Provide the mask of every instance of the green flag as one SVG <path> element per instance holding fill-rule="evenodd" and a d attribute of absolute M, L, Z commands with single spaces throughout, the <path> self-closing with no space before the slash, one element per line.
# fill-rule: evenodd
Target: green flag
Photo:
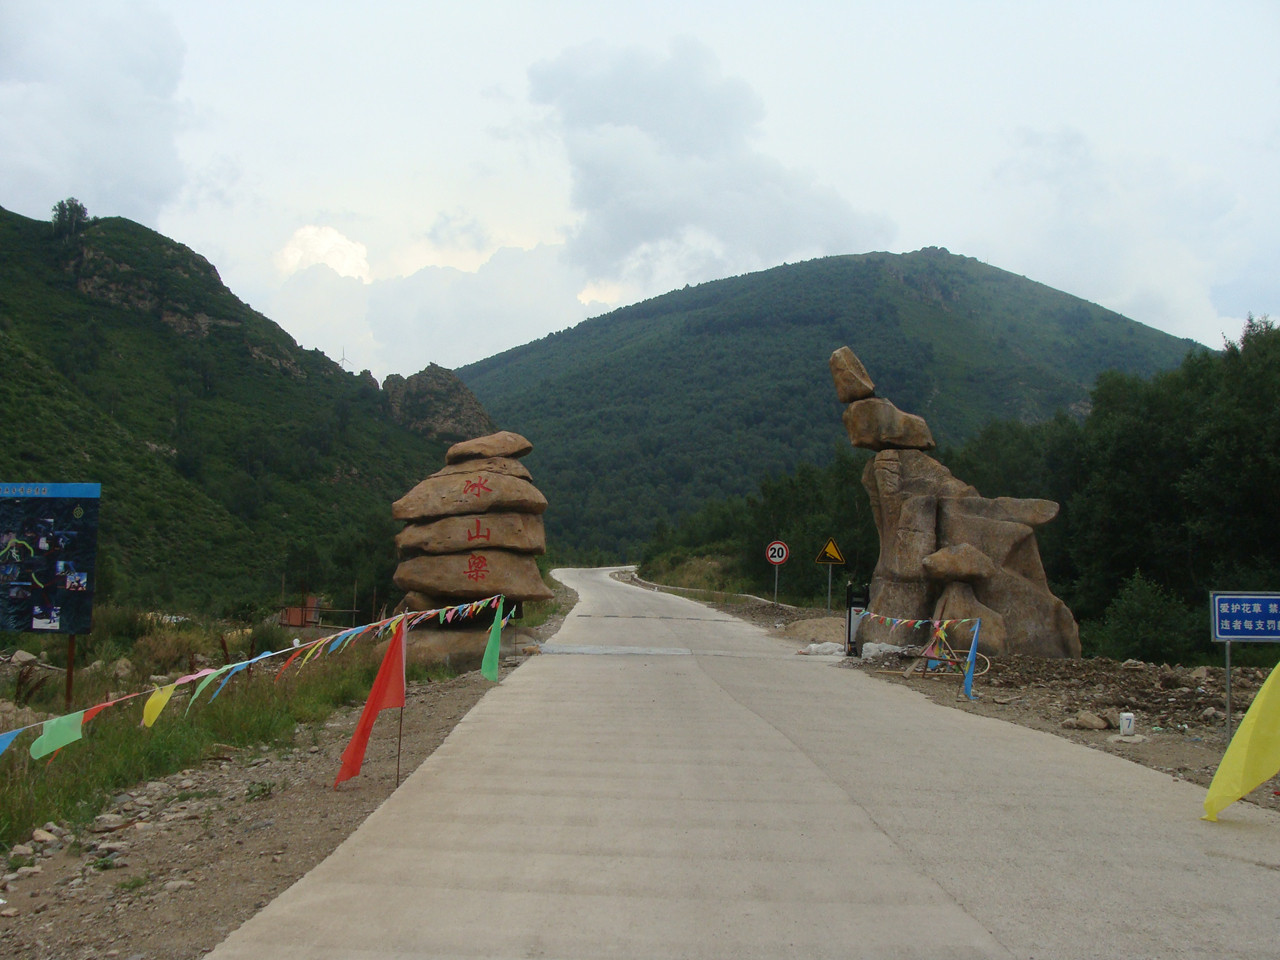
<path fill-rule="evenodd" d="M 80 739 L 82 735 L 82 726 L 85 710 L 52 719 L 43 723 L 41 735 L 30 744 L 30 754 L 33 759 L 39 759 L 50 754 L 63 747 Z"/>
<path fill-rule="evenodd" d="M 498 679 L 499 671 L 499 661 L 500 639 L 503 611 L 503 598 L 499 597 L 496 612 L 483 659 L 481 670 L 482 676 L 495 683 Z"/>

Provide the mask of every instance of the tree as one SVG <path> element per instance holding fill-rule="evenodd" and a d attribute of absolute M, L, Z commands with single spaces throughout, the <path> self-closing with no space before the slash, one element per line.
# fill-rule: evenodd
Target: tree
<path fill-rule="evenodd" d="M 74 236 L 88 221 L 88 214 L 85 205 L 75 198 L 71 197 L 56 203 L 52 209 L 52 226 L 55 237 L 66 238 Z"/>

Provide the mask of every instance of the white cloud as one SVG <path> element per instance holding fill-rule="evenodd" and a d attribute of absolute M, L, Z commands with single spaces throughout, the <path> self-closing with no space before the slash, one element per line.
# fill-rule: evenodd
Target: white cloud
<path fill-rule="evenodd" d="M 183 171 L 175 144 L 183 113 L 175 95 L 182 71 L 185 44 L 170 19 L 146 4 L 53 3 L 0 5 L 0 181 L 5 187 L 4 204 L 30 216 L 45 217 L 55 201 L 73 195 L 85 202 L 91 214 L 123 215 L 149 224 L 182 187 Z"/>
<path fill-rule="evenodd" d="M 380 379 L 389 373 L 412 374 L 433 362 L 453 368 L 522 344 L 550 330 L 564 329 L 586 318 L 588 310 L 576 297 L 585 280 L 579 268 L 562 263 L 562 246 L 544 244 L 528 251 L 503 247 L 473 273 L 447 267 L 426 267 L 406 277 L 368 281 L 340 276 L 328 265 L 315 265 L 293 273 L 266 305 L 266 312 L 308 347 L 318 347 L 335 359 L 345 354 L 355 368 L 370 368 Z"/>
<path fill-rule="evenodd" d="M 1170 160 L 1107 154 L 1079 130 L 1065 129 L 1051 132 L 1022 130 L 1008 158 L 998 165 L 988 186 L 993 208 L 1004 211 L 1000 224 L 987 224 L 984 254 L 991 262 L 1104 305 L 1127 316 L 1177 335 L 1220 346 L 1222 332 L 1238 329 L 1240 319 L 1221 313 L 1212 296 L 1213 277 L 1230 268 L 1231 261 L 1247 254 L 1250 244 L 1246 200 L 1218 177 Z"/>
<path fill-rule="evenodd" d="M 884 220 L 861 214 L 834 190 L 756 150 L 751 145 L 764 114 L 760 99 L 745 81 L 722 77 L 713 54 L 698 41 L 678 41 L 664 58 L 634 49 L 618 50 L 597 45 L 572 49 L 529 70 L 533 101 L 549 106 L 564 143 L 572 175 L 572 201 L 580 217 L 567 242 L 568 259 L 584 267 L 595 291 L 617 290 L 632 298 L 659 293 L 676 286 L 825 254 L 859 252 L 886 239 L 891 230 Z"/>
<path fill-rule="evenodd" d="M 312 224 L 298 228 L 283 248 L 276 253 L 274 260 L 277 268 L 285 277 L 320 263 L 327 266 L 340 277 L 356 278 L 368 284 L 372 280 L 367 249 L 364 244 L 349 239 L 333 227 Z"/>

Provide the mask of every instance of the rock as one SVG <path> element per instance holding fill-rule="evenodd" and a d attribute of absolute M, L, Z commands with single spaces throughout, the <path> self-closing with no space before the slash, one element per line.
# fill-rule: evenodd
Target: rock
<path fill-rule="evenodd" d="M 20 666 L 24 666 L 39 661 L 39 657 L 25 650 L 18 649 L 11 656 L 10 661 L 13 665 Z"/>
<path fill-rule="evenodd" d="M 829 360 L 829 365 L 839 401 L 846 404 L 874 396 L 874 383 L 859 359 L 848 346 L 844 346 L 833 352 Z"/>
<path fill-rule="evenodd" d="M 478 472 L 427 478 L 393 504 L 392 514 L 395 519 L 410 521 L 429 520 L 462 514 L 474 514 L 492 511 L 541 514 L 548 507 L 545 497 L 528 481 L 500 474 Z"/>
<path fill-rule="evenodd" d="M 541 516 L 527 513 L 489 513 L 485 514 L 467 514 L 444 518 L 432 522 L 407 525 L 396 538 L 396 547 L 401 558 L 422 554 L 443 554 L 465 552 L 477 547 L 498 547 L 520 553 L 541 554 L 545 552 L 545 531 Z"/>
<path fill-rule="evenodd" d="M 869 398 L 850 403 L 843 415 L 843 421 L 851 443 L 855 447 L 877 451 L 892 449 L 930 450 L 936 445 L 926 423 L 921 417 L 903 412 L 889 401 L 881 398 Z"/>
<path fill-rule="evenodd" d="M 844 643 L 829 642 L 815 643 L 809 644 L 804 648 L 795 652 L 802 655 L 835 655 L 844 653 Z"/>
<path fill-rule="evenodd" d="M 1106 720 L 1108 728 L 1115 729 L 1119 729 L 1120 725 L 1120 712 L 1113 708 L 1105 711 L 1101 716 Z"/>
<path fill-rule="evenodd" d="M 17 908 L 11 907 L 7 907 L 3 909 L 0 909 L 0 917 L 5 918 L 14 918 L 19 916 L 20 912 Z"/>
<path fill-rule="evenodd" d="M 1108 728 L 1108 724 L 1106 720 L 1091 712 L 1081 710 L 1075 718 L 1076 725 L 1078 729 L 1100 730 L 1104 730 Z"/>
<path fill-rule="evenodd" d="M 157 687 L 166 685 L 170 683 L 172 679 L 169 675 L 152 675 L 148 677 L 148 683 Z"/>
<path fill-rule="evenodd" d="M 1121 668 L 1127 670 L 1145 670 L 1146 664 L 1142 661 L 1130 658 L 1125 660 L 1121 665 Z"/>
<path fill-rule="evenodd" d="M 1210 672 L 1208 666 L 1200 666 L 1191 671 L 1190 678 L 1195 681 L 1203 683 L 1204 681 L 1208 680 L 1210 676 Z"/>
<path fill-rule="evenodd" d="M 934 620 L 958 620 L 977 619 L 981 621 L 978 627 L 978 650 L 988 656 L 1002 656 L 1008 652 L 1008 634 L 1004 616 L 978 601 L 974 594 L 972 586 L 963 582 L 952 582 L 947 584 L 932 614 Z M 951 641 L 954 648 L 967 650 L 972 641 L 972 628 L 965 626 L 958 636 L 953 636 Z"/>
<path fill-rule="evenodd" d="M 879 450 L 864 470 L 862 481 L 869 497 L 880 540 L 880 552 L 870 585 L 869 610 L 876 615 L 903 620 L 981 619 L 979 646 L 986 655 L 1025 654 L 1052 657 L 1080 657 L 1078 628 L 1068 608 L 1049 590 L 1033 529 L 1055 518 L 1059 506 L 1048 499 L 983 498 L 975 488 L 957 479 L 942 465 L 922 451 L 934 445 L 925 423 L 907 437 L 904 416 L 885 400 L 864 398 L 850 405 L 843 416 L 853 444 Z M 901 628 L 864 617 L 855 639 L 858 649 L 868 643 L 901 642 Z"/>
<path fill-rule="evenodd" d="M 96 660 L 83 668 L 82 667 L 81 673 L 97 673 L 102 671 L 105 667 L 104 661 Z"/>
<path fill-rule="evenodd" d="M 26 844 L 15 844 L 10 850 L 10 855 L 17 857 L 30 857 L 34 855 L 34 848 Z"/>
<path fill-rule="evenodd" d="M 463 554 L 412 557 L 400 562 L 393 580 L 400 589 L 430 596 L 458 598 L 463 601 L 478 599 L 502 593 L 510 600 L 549 600 L 554 594 L 543 582 L 533 556 L 495 549 L 477 550 Z"/>
<path fill-rule="evenodd" d="M 194 881 L 186 879 L 177 879 L 167 881 L 162 885 L 162 889 L 166 892 L 175 892 L 179 890 L 190 888 L 196 885 Z"/>
<path fill-rule="evenodd" d="M 520 458 L 533 450 L 532 443 L 519 434 L 508 431 L 499 432 L 454 444 L 446 453 L 446 464 L 453 464 L 474 459 L 497 457 L 504 458 Z"/>
<path fill-rule="evenodd" d="M 945 547 L 923 558 L 922 563 L 925 572 L 931 579 L 943 581 L 971 581 L 988 579 L 996 573 L 997 567 L 988 556 L 967 542 Z"/>
<path fill-rule="evenodd" d="M 424 436 L 452 442 L 460 438 L 473 437 L 493 429 L 493 424 L 474 395 L 452 371 L 433 363 L 422 371 L 407 378 L 394 374 L 387 376 L 382 385 L 393 420 Z"/>
<path fill-rule="evenodd" d="M 96 833 L 104 833 L 116 831 L 128 825 L 127 819 L 123 815 L 108 813 L 97 815 L 90 829 Z"/>
<path fill-rule="evenodd" d="M 31 839 L 33 843 L 44 844 L 57 842 L 58 837 L 46 830 L 38 828 L 33 831 Z"/>
<path fill-rule="evenodd" d="M 131 662 L 127 659 L 122 657 L 113 662 L 111 669 L 111 676 L 118 680 L 126 680 L 130 678 L 134 672 L 134 668 Z"/>
<path fill-rule="evenodd" d="M 490 457 L 492 458 L 473 459 L 447 465 L 431 475 L 432 477 L 449 476 L 464 473 L 473 473 L 477 472 L 496 473 L 531 481 L 532 477 L 528 469 L 516 459 L 501 457 Z"/>
<path fill-rule="evenodd" d="M 1220 713 L 1215 707 L 1208 707 L 1201 713 L 1200 718 L 1202 721 L 1209 722 L 1213 722 L 1217 720 L 1221 717 L 1225 717 L 1225 712 Z"/>
<path fill-rule="evenodd" d="M 904 649 L 903 647 L 891 644 L 879 643 L 868 643 L 863 645 L 860 654 L 861 658 L 866 659 L 878 659 L 890 656 L 901 654 Z"/>

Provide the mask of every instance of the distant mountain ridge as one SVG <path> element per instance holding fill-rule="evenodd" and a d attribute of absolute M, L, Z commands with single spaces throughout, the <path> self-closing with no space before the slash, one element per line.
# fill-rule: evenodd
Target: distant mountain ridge
<path fill-rule="evenodd" d="M 1062 409 L 1082 412 L 1096 374 L 1109 368 L 1144 375 L 1175 366 L 1197 344 L 1170 336 L 1081 299 L 940 247 L 905 254 L 876 253 L 824 258 L 685 288 L 624 308 L 457 370 L 498 424 L 527 435 L 536 446 L 528 461 L 551 505 L 546 516 L 550 540 L 574 549 L 634 556 L 655 523 L 681 515 L 709 498 L 749 492 L 762 476 L 788 471 L 801 461 L 826 463 L 846 441 L 825 360 L 834 349 L 847 344 L 867 363 L 881 396 L 927 419 L 940 444 L 959 442 L 993 419 L 1042 420 Z"/>
<path fill-rule="evenodd" d="M 368 372 L 350 374 L 318 350 L 303 350 L 283 329 L 236 298 L 204 256 L 122 217 L 96 220 L 67 241 L 54 237 L 49 224 L 0 210 L 0 401 L 8 412 L 0 450 L 0 480 L 101 481 L 101 546 L 120 598 L 215 609 L 249 609 L 282 592 L 328 592 L 371 612 L 375 600 L 389 599 L 395 559 L 390 504 L 441 464 L 447 444 L 492 430 L 492 423 L 469 390 L 450 372 L 435 366 L 410 378 L 389 378 L 385 392 Z"/>

